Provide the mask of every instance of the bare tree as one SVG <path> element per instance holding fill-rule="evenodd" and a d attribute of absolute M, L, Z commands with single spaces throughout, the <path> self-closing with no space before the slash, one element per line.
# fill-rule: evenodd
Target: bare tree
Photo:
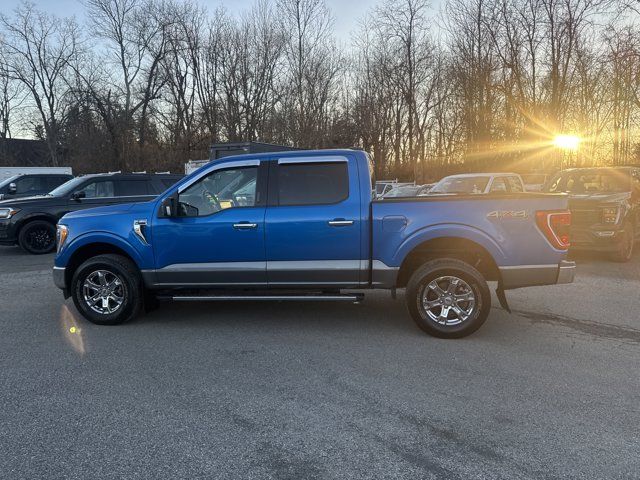
<path fill-rule="evenodd" d="M 23 3 L 17 8 L 13 17 L 0 14 L 0 22 L 6 33 L 6 61 L 5 66 L 8 77 L 21 83 L 30 94 L 41 122 L 50 157 L 51 165 L 58 166 L 60 157 L 60 146 L 59 141 L 64 123 L 66 111 L 65 97 L 68 91 L 65 76 L 68 72 L 70 62 L 77 50 L 78 28 L 75 22 L 69 19 L 60 19 L 37 10 L 30 3 Z"/>

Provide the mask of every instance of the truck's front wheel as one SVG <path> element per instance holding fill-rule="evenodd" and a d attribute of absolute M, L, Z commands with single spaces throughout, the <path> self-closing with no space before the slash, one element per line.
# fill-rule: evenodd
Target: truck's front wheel
<path fill-rule="evenodd" d="M 76 307 L 84 317 L 93 323 L 103 325 L 115 325 L 131 320 L 140 313 L 143 305 L 143 288 L 141 279 L 136 267 L 128 258 L 119 255 L 107 254 L 94 257 L 84 262 L 76 271 L 72 279 L 71 292 Z"/>
<path fill-rule="evenodd" d="M 456 259 L 440 259 L 427 262 L 415 271 L 408 282 L 406 290 L 406 300 L 409 312 L 419 327 L 430 335 L 441 338 L 461 338 L 475 332 L 487 319 L 491 306 L 491 296 L 489 288 L 483 276 L 469 264 Z"/>

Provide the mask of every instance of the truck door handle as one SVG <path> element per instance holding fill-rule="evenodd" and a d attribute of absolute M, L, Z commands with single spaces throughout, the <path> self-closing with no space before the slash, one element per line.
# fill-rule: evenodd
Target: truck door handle
<path fill-rule="evenodd" d="M 328 222 L 329 226 L 348 226 L 353 225 L 354 221 L 353 220 L 335 219 L 333 220 Z"/>
<path fill-rule="evenodd" d="M 243 230 L 253 229 L 257 228 L 257 223 L 241 222 L 239 223 L 234 223 L 233 226 L 234 229 Z"/>

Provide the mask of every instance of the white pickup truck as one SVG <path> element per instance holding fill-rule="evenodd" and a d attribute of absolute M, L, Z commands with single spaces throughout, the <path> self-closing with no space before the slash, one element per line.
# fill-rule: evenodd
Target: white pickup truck
<path fill-rule="evenodd" d="M 513 173 L 471 173 L 448 176 L 437 182 L 429 192 L 429 194 L 478 194 L 501 193 L 520 193 L 525 191 L 524 183 L 520 175 Z"/>

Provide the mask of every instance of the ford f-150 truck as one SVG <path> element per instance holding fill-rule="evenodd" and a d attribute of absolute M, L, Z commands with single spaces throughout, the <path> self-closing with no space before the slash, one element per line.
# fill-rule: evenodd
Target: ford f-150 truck
<path fill-rule="evenodd" d="M 54 283 L 72 298 L 80 313 L 93 323 L 115 325 L 131 319 L 159 298 L 177 301 L 252 300 L 339 300 L 358 302 L 363 295 L 358 290 L 376 288 L 392 289 L 404 288 L 408 310 L 418 326 L 431 335 L 447 338 L 463 337 L 477 330 L 487 318 L 492 301 L 487 281 L 498 281 L 498 297 L 503 304 L 505 289 L 572 282 L 576 265 L 566 260 L 570 219 L 566 195 L 530 193 L 487 195 L 446 195 L 430 197 L 374 199 L 371 161 L 365 152 L 350 150 L 324 150 L 241 155 L 210 163 L 176 184 L 153 201 L 109 206 L 67 214 L 58 223 Z"/>

